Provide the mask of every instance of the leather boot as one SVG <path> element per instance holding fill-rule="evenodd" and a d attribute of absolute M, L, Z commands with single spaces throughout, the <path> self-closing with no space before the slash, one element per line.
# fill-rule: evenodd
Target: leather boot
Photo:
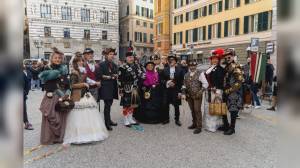
<path fill-rule="evenodd" d="M 220 131 L 224 131 L 224 132 L 228 130 L 229 129 L 229 125 L 228 121 L 227 116 L 222 116 L 223 124 L 222 126 L 217 129 Z"/>
<path fill-rule="evenodd" d="M 232 112 L 231 115 L 231 122 L 230 127 L 226 132 L 225 130 L 224 135 L 231 135 L 235 133 L 235 127 L 237 115 L 237 112 Z"/>
<path fill-rule="evenodd" d="M 193 124 L 189 126 L 188 129 L 195 129 L 196 128 L 195 124 Z"/>

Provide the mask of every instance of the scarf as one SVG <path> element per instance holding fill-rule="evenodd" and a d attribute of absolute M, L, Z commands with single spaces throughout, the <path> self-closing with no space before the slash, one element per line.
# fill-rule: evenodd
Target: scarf
<path fill-rule="evenodd" d="M 154 71 L 151 71 L 147 70 L 146 73 L 146 77 L 143 83 L 143 85 L 148 87 L 151 86 L 156 85 L 158 82 L 158 73 Z"/>

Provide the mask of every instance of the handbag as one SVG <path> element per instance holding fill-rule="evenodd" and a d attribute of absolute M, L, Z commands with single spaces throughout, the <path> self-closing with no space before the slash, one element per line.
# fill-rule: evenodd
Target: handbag
<path fill-rule="evenodd" d="M 219 97 L 214 97 L 216 98 L 212 101 L 214 102 L 209 103 L 209 114 L 211 115 L 220 116 L 227 115 L 227 111 L 228 111 L 226 103 L 222 102 L 222 99 Z"/>
<path fill-rule="evenodd" d="M 58 101 L 55 106 L 55 110 L 58 112 L 69 112 L 73 109 L 75 105 L 74 101 L 73 101 L 69 99 L 68 100 Z"/>

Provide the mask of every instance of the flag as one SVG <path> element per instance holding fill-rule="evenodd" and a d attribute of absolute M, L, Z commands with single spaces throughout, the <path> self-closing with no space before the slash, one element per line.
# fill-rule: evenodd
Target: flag
<path fill-rule="evenodd" d="M 265 54 L 258 53 L 260 54 L 254 53 L 251 54 L 251 65 L 250 70 L 251 78 L 253 82 L 258 83 L 265 79 L 266 66 L 267 62 L 267 55 Z"/>

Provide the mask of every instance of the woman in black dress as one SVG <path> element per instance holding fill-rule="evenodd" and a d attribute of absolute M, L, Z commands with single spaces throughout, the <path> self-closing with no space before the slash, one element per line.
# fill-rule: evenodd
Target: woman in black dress
<path fill-rule="evenodd" d="M 154 124 L 162 122 L 161 112 L 162 98 L 160 82 L 159 75 L 154 69 L 155 65 L 152 61 L 146 63 L 146 68 L 145 77 L 141 83 L 142 86 L 140 88 L 141 105 L 140 107 L 134 115 L 135 119 L 142 123 L 153 124 Z"/>

